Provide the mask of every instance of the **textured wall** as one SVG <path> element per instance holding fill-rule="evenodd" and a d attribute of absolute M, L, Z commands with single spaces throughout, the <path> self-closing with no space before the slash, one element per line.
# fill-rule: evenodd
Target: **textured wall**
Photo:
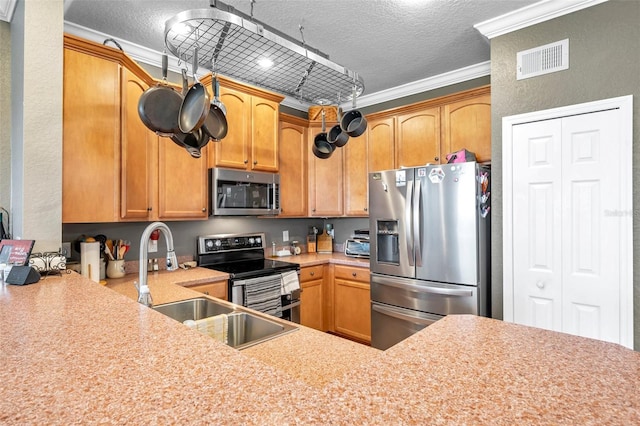
<path fill-rule="evenodd" d="M 11 26 L 11 75 L 12 79 L 11 102 L 11 193 L 13 233 L 15 238 L 36 239 L 35 251 L 57 250 L 60 246 L 62 231 L 60 226 L 61 220 L 62 140 L 63 0 L 33 0 L 17 3 Z"/>
<path fill-rule="evenodd" d="M 11 64 L 11 48 L 10 25 L 6 22 L 0 20 L 0 205 L 10 212 L 10 205 L 11 151 L 10 142 L 11 120 L 11 104 L 10 100 L 11 84 L 11 74 L 10 70 Z"/>
<path fill-rule="evenodd" d="M 517 114 L 627 95 L 634 95 L 633 132 L 634 141 L 640 140 L 640 36 L 640 1 L 613 0 L 605 3 L 493 39 L 491 43 L 492 85 L 492 155 L 493 175 L 492 196 L 493 202 L 492 291 L 493 317 L 502 318 L 503 311 L 502 272 L 502 141 L 501 126 L 503 117 Z M 520 81 L 516 81 L 516 52 L 561 40 L 569 37 L 570 66 L 568 70 Z M 640 170 L 638 163 L 640 151 L 634 148 L 633 156 L 634 216 L 634 338 L 636 351 L 640 348 L 640 228 L 639 218 Z"/>

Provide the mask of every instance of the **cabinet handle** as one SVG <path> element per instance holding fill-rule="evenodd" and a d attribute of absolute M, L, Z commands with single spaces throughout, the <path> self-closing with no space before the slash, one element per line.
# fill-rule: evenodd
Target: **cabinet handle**
<path fill-rule="evenodd" d="M 366 207 L 365 206 L 364 211 L 368 211 L 368 208 Z"/>
<path fill-rule="evenodd" d="M 206 210 L 207 209 L 203 207 L 202 210 L 202 212 L 205 212 Z"/>
<path fill-rule="evenodd" d="M 248 162 L 248 161 L 246 158 L 244 161 L 244 164 L 247 164 Z"/>
<path fill-rule="evenodd" d="M 355 277 L 357 276 L 357 273 L 356 272 L 352 272 L 352 276 Z"/>
<path fill-rule="evenodd" d="M 435 157 L 434 159 L 435 161 L 439 161 L 440 160 L 439 157 Z"/>
<path fill-rule="evenodd" d="M 205 295 L 209 295 L 209 292 L 207 291 L 204 292 Z"/>
<path fill-rule="evenodd" d="M 309 273 L 311 274 L 309 275 L 314 276 L 315 273 L 313 271 Z"/>
<path fill-rule="evenodd" d="M 253 163 L 255 165 L 257 165 L 258 161 L 257 163 L 257 160 L 254 160 Z"/>
<path fill-rule="evenodd" d="M 151 212 L 152 211 L 152 207 L 148 207 L 147 210 L 147 211 Z"/>

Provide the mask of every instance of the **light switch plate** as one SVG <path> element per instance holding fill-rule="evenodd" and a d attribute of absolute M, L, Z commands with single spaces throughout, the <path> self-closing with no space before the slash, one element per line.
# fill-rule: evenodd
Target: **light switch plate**
<path fill-rule="evenodd" d="M 283 242 L 285 242 L 289 241 L 289 232 L 290 231 L 286 230 L 284 231 L 283 232 Z"/>

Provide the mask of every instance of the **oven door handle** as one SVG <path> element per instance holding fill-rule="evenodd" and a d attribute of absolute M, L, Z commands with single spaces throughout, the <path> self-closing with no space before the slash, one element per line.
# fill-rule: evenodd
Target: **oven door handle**
<path fill-rule="evenodd" d="M 431 316 L 428 318 L 424 318 L 402 313 L 394 309 L 387 308 L 374 304 L 371 309 L 381 314 L 417 324 L 427 326 L 432 324 L 442 317 Z"/>
<path fill-rule="evenodd" d="M 286 305 L 283 305 L 281 309 L 284 311 L 301 305 L 301 303 L 300 301 L 296 301 Z"/>

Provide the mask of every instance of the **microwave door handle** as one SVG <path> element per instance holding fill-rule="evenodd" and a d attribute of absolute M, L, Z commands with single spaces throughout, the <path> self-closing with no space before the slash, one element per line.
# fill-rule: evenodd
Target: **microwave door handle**
<path fill-rule="evenodd" d="M 413 199 L 413 215 L 414 213 L 413 222 L 413 238 L 415 257 L 416 266 L 422 266 L 421 243 L 421 231 L 420 227 L 421 221 L 421 217 L 422 213 L 420 209 L 421 185 L 421 181 L 417 180 L 415 183 L 415 187 Z"/>
<path fill-rule="evenodd" d="M 412 230 L 413 226 L 412 215 L 413 184 L 413 181 L 407 181 L 407 193 L 405 203 L 405 236 L 408 255 L 409 265 L 414 267 L 414 262 L 415 258 L 413 249 L 414 247 L 412 243 Z"/>

